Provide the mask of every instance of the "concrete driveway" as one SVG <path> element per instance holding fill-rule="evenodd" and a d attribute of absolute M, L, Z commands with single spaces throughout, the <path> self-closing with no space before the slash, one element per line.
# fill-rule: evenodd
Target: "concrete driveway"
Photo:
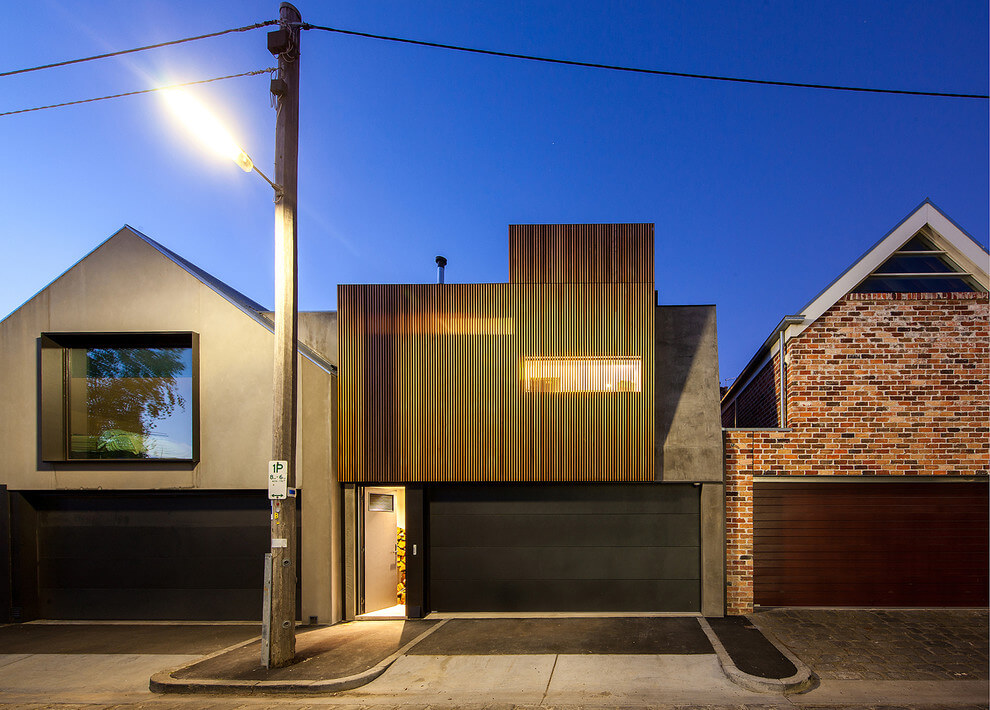
<path fill-rule="evenodd" d="M 147 691 L 151 673 L 186 663 L 257 635 L 258 625 L 150 624 L 28 624 L 0 627 L 0 706 L 14 708 L 66 707 L 197 708 L 314 707 L 318 706 L 415 708 L 436 707 L 595 707 L 762 708 L 979 708 L 987 705 L 987 611 L 944 611 L 768 610 L 753 615 L 752 621 L 781 639 L 823 677 L 821 687 L 806 694 L 785 696 L 752 693 L 728 682 L 711 653 L 609 653 L 607 646 L 590 653 L 549 653 L 529 652 L 435 655 L 427 645 L 419 653 L 402 655 L 383 675 L 361 688 L 330 696 L 275 697 L 160 696 Z M 449 642 L 467 641 L 471 634 L 462 634 Z"/>
<path fill-rule="evenodd" d="M 258 635 L 261 631 L 258 624 L 86 623 L 32 623 L 0 626 L 0 703 L 81 703 L 131 702 L 154 699 L 148 688 L 148 677 L 165 666 L 180 665 Z"/>

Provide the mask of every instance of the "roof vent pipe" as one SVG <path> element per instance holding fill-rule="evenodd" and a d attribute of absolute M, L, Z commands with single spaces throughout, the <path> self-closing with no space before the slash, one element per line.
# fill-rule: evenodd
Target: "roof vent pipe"
<path fill-rule="evenodd" d="M 439 255 L 434 259 L 437 265 L 437 284 L 444 284 L 444 270 L 447 263 L 447 259 L 443 256 Z"/>

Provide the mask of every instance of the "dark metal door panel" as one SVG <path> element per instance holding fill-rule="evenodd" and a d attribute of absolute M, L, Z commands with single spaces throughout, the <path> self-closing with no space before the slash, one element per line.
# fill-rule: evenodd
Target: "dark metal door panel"
<path fill-rule="evenodd" d="M 217 493 L 119 493 L 115 492 L 35 493 L 29 496 L 37 511 L 39 615 L 43 618 L 65 619 L 259 620 L 262 601 L 263 554 L 268 548 L 270 507 L 263 492 L 229 492 Z"/>
<path fill-rule="evenodd" d="M 429 580 L 431 609 L 444 611 L 698 611 L 700 602 L 700 488 L 686 484 L 574 484 L 528 485 L 439 485 L 429 490 Z"/>
<path fill-rule="evenodd" d="M 990 554 L 987 485 L 981 482 L 853 482 L 761 483 L 754 484 L 754 592 L 756 604 L 770 606 L 986 606 L 988 602 L 988 558 Z"/>

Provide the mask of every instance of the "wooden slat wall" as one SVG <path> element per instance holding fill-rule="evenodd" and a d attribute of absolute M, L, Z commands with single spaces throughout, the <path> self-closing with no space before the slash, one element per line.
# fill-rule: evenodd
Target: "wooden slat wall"
<path fill-rule="evenodd" d="M 338 446 L 341 482 L 654 481 L 654 290 L 650 283 L 486 284 L 339 286 L 338 295 L 340 341 Z M 525 356 L 602 356 L 642 357 L 642 392 L 525 393 L 521 374 Z"/>
<path fill-rule="evenodd" d="M 634 283 L 647 284 L 652 294 L 654 287 L 654 224 L 592 224 L 588 225 L 509 225 L 509 283 Z"/>

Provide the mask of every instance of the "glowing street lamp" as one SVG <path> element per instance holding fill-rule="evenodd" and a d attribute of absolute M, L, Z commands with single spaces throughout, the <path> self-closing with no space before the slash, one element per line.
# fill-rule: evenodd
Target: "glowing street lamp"
<path fill-rule="evenodd" d="M 239 145 L 217 118 L 201 103 L 188 93 L 180 89 L 168 89 L 161 92 L 173 114 L 183 123 L 194 137 L 206 148 L 222 157 L 230 158 L 245 172 L 256 172 L 270 184 L 277 193 L 281 193 L 281 188 L 270 179 L 255 165 L 250 157 Z"/>

